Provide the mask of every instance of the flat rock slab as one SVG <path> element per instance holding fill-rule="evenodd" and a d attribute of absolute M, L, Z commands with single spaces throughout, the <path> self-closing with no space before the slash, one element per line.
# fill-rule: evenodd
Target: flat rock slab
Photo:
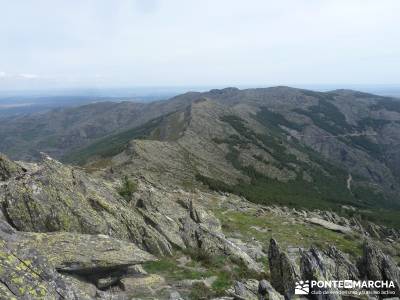
<path fill-rule="evenodd" d="M 22 251 L 28 248 L 33 248 L 47 257 L 49 261 L 56 269 L 67 272 L 74 272 L 78 273 L 91 272 L 94 270 L 102 270 L 124 268 L 132 265 L 141 264 L 148 261 L 153 261 L 157 260 L 154 256 L 138 248 L 135 244 L 118 240 L 104 235 L 92 235 L 61 232 L 55 233 L 24 233 L 16 246 Z"/>
<path fill-rule="evenodd" d="M 330 230 L 337 232 L 344 233 L 349 233 L 353 231 L 348 227 L 343 226 L 318 218 L 314 218 L 316 217 L 308 219 L 307 220 L 308 222 L 312 224 L 318 225 Z"/>

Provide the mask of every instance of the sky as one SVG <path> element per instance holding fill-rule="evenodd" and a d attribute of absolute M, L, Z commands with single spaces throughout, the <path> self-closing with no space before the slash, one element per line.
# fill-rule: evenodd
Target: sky
<path fill-rule="evenodd" d="M 93 87 L 178 86 L 218 86 L 320 84 L 400 84 L 400 1 L 394 0 L 194 0 L 0 0 L 0 90 Z"/>

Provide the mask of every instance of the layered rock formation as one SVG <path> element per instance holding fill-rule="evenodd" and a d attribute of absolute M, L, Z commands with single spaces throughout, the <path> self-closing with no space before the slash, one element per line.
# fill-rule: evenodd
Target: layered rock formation
<path fill-rule="evenodd" d="M 299 276 L 297 272 L 293 263 L 285 252 L 281 250 L 275 239 L 271 239 L 268 252 L 269 265 L 271 276 L 271 283 L 279 293 L 288 297 L 294 293 L 295 282 L 299 280 Z"/>
<path fill-rule="evenodd" d="M 386 246 L 393 244 L 395 248 L 399 236 L 397 231 L 368 222 L 363 224 L 339 216 L 331 212 L 296 210 L 279 207 L 267 207 L 251 203 L 240 197 L 227 194 L 208 193 L 199 191 L 193 193 L 177 189 L 173 190 L 154 185 L 143 178 L 135 178 L 134 188 L 129 195 L 121 192 L 122 181 L 112 178 L 105 180 L 89 174 L 82 169 L 65 165 L 47 156 L 39 163 L 12 162 L 2 155 L 0 162 L 0 202 L 1 206 L 0 223 L 0 293 L 4 299 L 119 299 L 136 296 L 166 299 L 170 296 L 185 299 L 195 299 L 192 292 L 201 283 L 204 290 L 214 290 L 230 272 L 238 272 L 228 282 L 233 281 L 233 288 L 217 291 L 230 299 L 292 299 L 296 282 L 300 280 L 392 280 L 396 286 L 394 293 L 399 293 L 399 269 L 395 262 L 376 245 L 377 241 L 384 241 Z M 290 225 L 286 235 L 301 227 L 322 235 L 332 234 L 331 244 L 340 238 L 342 242 L 355 238 L 366 239 L 361 257 L 356 253 L 347 254 L 335 247 L 325 245 L 313 246 L 307 250 L 299 246 L 296 253 L 279 245 L 277 239 L 271 239 L 267 250 L 255 247 L 269 233 L 284 238 L 278 228 Z M 190 255 L 195 252 L 201 261 L 211 257 L 224 259 L 225 265 L 221 270 L 213 268 L 213 274 L 203 271 L 209 278 L 202 279 L 191 274 L 207 266 L 206 262 L 196 269 L 191 265 L 182 266 L 185 273 L 196 278 L 172 283 L 159 274 L 146 272 L 141 266 L 178 253 Z M 317 218 L 352 230 L 343 231 L 324 223 L 308 222 L 309 218 Z M 263 270 L 263 260 L 268 255 L 268 271 Z M 324 299 L 341 299 L 333 294 L 328 294 Z M 337 244 L 345 249 L 358 244 Z M 242 227 L 251 221 L 255 223 L 242 231 Z M 284 244 L 297 242 L 291 237 Z M 218 294 L 209 292 L 208 299 Z M 236 238 L 231 235 L 231 228 Z M 357 256 L 360 263 L 356 265 Z M 334 290 L 320 289 L 329 292 Z"/>

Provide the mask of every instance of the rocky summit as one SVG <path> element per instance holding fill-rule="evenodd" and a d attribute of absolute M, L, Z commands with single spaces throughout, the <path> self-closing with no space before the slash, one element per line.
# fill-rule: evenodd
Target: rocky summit
<path fill-rule="evenodd" d="M 242 90 L 231 88 L 200 93 L 187 93 L 168 100 L 145 104 L 129 103 L 101 103 L 0 120 L 0 192 L 0 299 L 268 299 L 367 299 L 395 298 L 400 296 L 400 102 L 396 99 L 346 90 L 339 90 L 323 93 L 285 87 Z M 395 285 L 389 288 L 376 287 L 373 294 L 369 287 L 359 286 L 352 295 L 342 295 L 340 287 L 320 285 L 305 294 L 297 295 L 299 283 L 341 281 L 357 282 L 388 281 Z"/>

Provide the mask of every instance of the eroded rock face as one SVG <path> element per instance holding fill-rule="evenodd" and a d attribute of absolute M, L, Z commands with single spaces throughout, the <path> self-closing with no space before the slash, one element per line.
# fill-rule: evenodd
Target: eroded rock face
<path fill-rule="evenodd" d="M 400 295 L 400 269 L 393 260 L 393 259 L 383 253 L 381 249 L 370 240 L 366 240 L 364 244 L 363 251 L 363 255 L 359 263 L 359 267 L 362 277 L 371 280 L 375 280 L 392 281 L 395 283 L 395 287 L 396 295 Z"/>
<path fill-rule="evenodd" d="M 274 288 L 280 293 L 289 297 L 294 294 L 295 283 L 299 277 L 297 273 L 294 265 L 285 252 L 281 250 L 275 239 L 271 239 L 268 251 L 268 257 L 270 269 L 271 279 L 271 283 Z"/>
<path fill-rule="evenodd" d="M 174 246 L 181 249 L 192 248 L 199 248 L 212 255 L 217 254 L 225 254 L 244 263 L 252 270 L 258 272 L 263 271 L 250 256 L 222 235 L 220 221 L 209 213 L 200 205 L 196 194 L 188 193 L 179 190 L 173 191 L 157 188 L 145 181 L 139 182 L 138 189 L 130 201 L 125 200 L 117 192 L 118 183 L 107 182 L 93 177 L 79 169 L 64 165 L 46 156 L 43 162 L 28 170 L 21 177 L 11 177 L 7 183 L 0 192 L 0 199 L 6 217 L 15 228 L 22 231 L 41 232 L 66 231 L 87 234 L 100 234 L 135 243 L 140 248 L 155 255 L 171 255 Z"/>

